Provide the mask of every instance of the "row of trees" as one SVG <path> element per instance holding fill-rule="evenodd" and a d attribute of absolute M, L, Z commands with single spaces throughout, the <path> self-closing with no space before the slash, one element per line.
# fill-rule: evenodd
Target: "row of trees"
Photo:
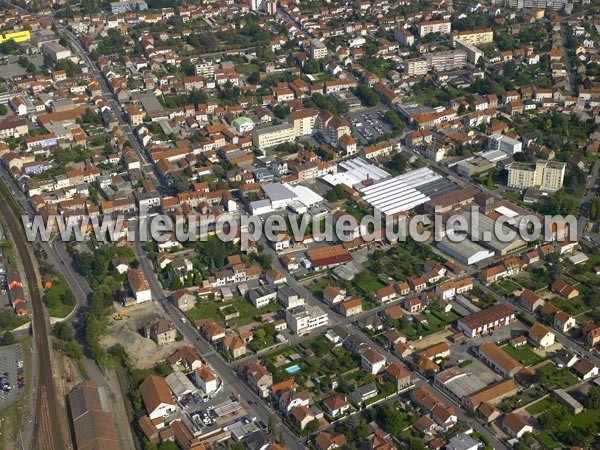
<path fill-rule="evenodd" d="M 91 354 L 100 365 L 108 362 L 107 355 L 99 341 L 105 330 L 107 317 L 113 310 L 114 299 L 122 289 L 122 279 L 117 279 L 112 276 L 111 263 L 114 258 L 124 257 L 131 261 L 135 259 L 133 250 L 129 248 L 122 248 L 115 245 L 103 245 L 91 252 L 79 252 L 69 245 L 69 251 L 74 260 L 76 269 L 86 277 L 92 288 L 94 290 L 83 316 L 83 333 L 85 342 Z"/>

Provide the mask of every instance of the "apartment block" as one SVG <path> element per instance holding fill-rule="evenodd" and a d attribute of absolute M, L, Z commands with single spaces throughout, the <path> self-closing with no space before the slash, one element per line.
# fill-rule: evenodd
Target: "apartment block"
<path fill-rule="evenodd" d="M 456 46 L 457 41 L 465 43 L 475 46 L 494 42 L 493 41 L 494 34 L 492 29 L 481 29 L 477 30 L 465 31 L 456 32 L 452 33 L 451 44 L 452 46 Z"/>
<path fill-rule="evenodd" d="M 464 67 L 467 62 L 467 53 L 463 50 L 453 50 L 441 52 L 429 53 L 426 57 L 429 70 L 441 71 L 452 70 Z"/>
<path fill-rule="evenodd" d="M 418 33 L 420 37 L 426 36 L 427 34 L 436 33 L 440 33 L 449 34 L 451 31 L 451 22 L 444 20 L 433 20 L 419 23 L 418 28 Z"/>
<path fill-rule="evenodd" d="M 318 307 L 310 305 L 301 305 L 286 310 L 286 319 L 288 326 L 294 333 L 299 334 L 328 324 L 328 314 Z"/>
<path fill-rule="evenodd" d="M 327 48 L 324 43 L 317 39 L 312 39 L 310 47 L 310 55 L 311 59 L 316 60 L 322 59 L 326 57 L 328 52 Z"/>
<path fill-rule="evenodd" d="M 318 110 L 312 109 L 305 109 L 293 111 L 290 115 L 290 119 L 293 123 L 295 136 L 298 137 L 312 135 L 315 130 L 315 125 L 318 114 Z"/>
<path fill-rule="evenodd" d="M 518 140 L 502 134 L 498 133 L 489 137 L 488 142 L 488 150 L 499 150 L 509 155 L 513 155 L 522 151 L 522 143 Z"/>
<path fill-rule="evenodd" d="M 285 123 L 282 124 L 254 130 L 252 136 L 254 146 L 261 150 L 279 145 L 285 143 L 293 142 L 295 139 L 295 128 L 293 124 Z"/>
<path fill-rule="evenodd" d="M 511 164 L 508 168 L 508 187 L 518 189 L 536 188 L 541 190 L 553 192 L 562 188 L 564 179 L 566 164 L 562 162 L 539 160 L 534 164 L 520 163 L 516 162 Z"/>
<path fill-rule="evenodd" d="M 423 58 L 416 58 L 412 59 L 404 60 L 404 71 L 408 73 L 409 75 L 414 76 L 419 75 L 423 75 L 427 74 L 428 70 L 428 66 L 427 59 Z"/>
<path fill-rule="evenodd" d="M 404 61 L 404 69 L 410 76 L 426 75 L 430 70 L 443 71 L 458 69 L 464 67 L 467 62 L 467 52 L 460 49 L 441 52 L 431 53 L 419 58 L 409 59 Z"/>
<path fill-rule="evenodd" d="M 196 62 L 195 71 L 196 75 L 203 76 L 209 78 L 214 77 L 215 71 L 215 64 L 211 61 L 206 61 L 200 60 Z"/>
<path fill-rule="evenodd" d="M 401 27 L 396 27 L 394 34 L 395 39 L 403 46 L 410 46 L 414 45 L 415 41 L 415 36 L 409 31 Z"/>

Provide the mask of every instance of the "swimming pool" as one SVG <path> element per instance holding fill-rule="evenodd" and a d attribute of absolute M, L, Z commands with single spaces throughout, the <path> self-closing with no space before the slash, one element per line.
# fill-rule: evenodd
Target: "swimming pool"
<path fill-rule="evenodd" d="M 285 369 L 286 372 L 290 374 L 296 373 L 297 372 L 301 370 L 301 367 L 297 364 L 295 364 Z"/>

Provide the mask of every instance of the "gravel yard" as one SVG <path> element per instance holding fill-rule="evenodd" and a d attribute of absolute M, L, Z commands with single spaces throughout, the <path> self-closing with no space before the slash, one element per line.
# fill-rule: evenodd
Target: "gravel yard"
<path fill-rule="evenodd" d="M 129 316 L 119 320 L 111 319 L 107 332 L 101 339 L 101 344 L 107 348 L 117 343 L 122 344 L 134 365 L 138 368 L 148 368 L 165 359 L 178 348 L 185 344 L 182 342 L 173 342 L 159 347 L 153 340 L 145 338 L 142 334 L 142 329 L 146 323 L 160 319 L 162 316 L 158 307 L 154 302 L 147 302 L 146 303 L 123 309 L 119 309 L 118 312 L 126 312 Z"/>

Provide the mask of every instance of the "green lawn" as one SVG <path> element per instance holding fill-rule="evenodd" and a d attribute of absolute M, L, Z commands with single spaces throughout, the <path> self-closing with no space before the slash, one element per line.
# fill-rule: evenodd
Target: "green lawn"
<path fill-rule="evenodd" d="M 260 70 L 260 66 L 256 64 L 242 64 L 244 65 L 240 65 L 236 66 L 236 69 L 239 74 L 248 75 L 254 72 L 258 72 Z"/>
<path fill-rule="evenodd" d="M 559 448 L 560 444 L 553 439 L 546 431 L 541 431 L 536 435 L 536 439 L 548 449 L 552 449 Z"/>
<path fill-rule="evenodd" d="M 553 397 L 549 396 L 527 407 L 526 409 L 530 414 L 535 415 L 539 414 L 543 412 L 556 406 L 557 402 Z"/>
<path fill-rule="evenodd" d="M 574 428 L 579 429 L 580 432 L 584 432 L 590 428 L 593 423 L 600 424 L 600 410 L 587 409 L 579 414 L 575 415 L 571 423 Z"/>
<path fill-rule="evenodd" d="M 529 388 L 519 393 L 514 396 L 503 399 L 499 405 L 499 409 L 505 413 L 510 412 L 518 408 L 528 404 L 538 399 L 545 394 L 539 389 L 533 388 Z"/>
<path fill-rule="evenodd" d="M 299 385 L 303 385 L 309 378 L 313 378 L 319 375 L 333 376 L 334 374 L 343 373 L 358 367 L 360 363 L 359 359 L 351 352 L 342 348 L 332 349 L 329 343 L 324 336 L 321 335 L 305 341 L 297 345 L 272 352 L 267 355 L 263 356 L 266 366 L 273 375 L 276 382 L 293 376 L 296 381 Z M 282 355 L 288 357 L 294 354 L 298 354 L 302 356 L 300 359 L 293 361 L 287 361 L 279 367 L 275 366 L 277 355 Z M 299 372 L 292 374 L 286 373 L 284 369 L 291 366 L 297 364 L 302 368 Z M 304 352 L 308 349 L 313 350 L 314 355 L 307 358 Z M 357 373 L 367 375 L 365 372 L 357 371 Z"/>
<path fill-rule="evenodd" d="M 30 321 L 30 319 L 26 317 L 19 317 L 15 315 L 12 311 L 2 309 L 0 312 L 0 331 L 4 332 L 5 331 L 9 331 L 14 329 Z"/>
<path fill-rule="evenodd" d="M 506 279 L 501 282 L 497 283 L 497 286 L 504 290 L 507 293 L 512 293 L 515 291 L 521 290 L 522 289 L 520 285 L 514 281 L 509 279 Z"/>
<path fill-rule="evenodd" d="M 448 313 L 444 313 L 440 311 L 431 310 L 431 314 L 426 314 L 423 316 L 427 319 L 428 323 L 423 326 L 426 330 L 425 335 L 429 335 L 441 330 L 447 325 L 455 320 L 461 317 L 459 314 L 452 310 Z"/>
<path fill-rule="evenodd" d="M 445 326 L 461 317 L 459 314 L 452 310 L 448 314 L 432 309 L 430 314 L 422 314 L 425 319 L 427 319 L 427 323 L 422 325 L 414 321 L 410 321 L 404 320 L 398 323 L 398 331 L 406 335 L 409 340 L 415 340 L 419 338 L 419 336 L 428 336 L 442 330 Z M 406 324 L 403 327 L 402 324 Z"/>
<path fill-rule="evenodd" d="M 65 305 L 61 304 L 51 308 L 49 308 L 48 312 L 51 317 L 59 318 L 63 318 L 67 316 L 73 310 L 75 306 L 73 305 Z"/>
<path fill-rule="evenodd" d="M 231 305 L 240 313 L 240 317 L 229 321 L 235 326 L 241 326 L 246 325 L 254 321 L 254 317 L 267 313 L 276 311 L 281 307 L 276 303 L 272 303 L 265 307 L 260 309 L 255 308 L 250 302 L 241 297 L 230 302 L 208 301 L 201 301 L 197 303 L 195 307 L 189 310 L 186 314 L 191 321 L 210 318 L 219 323 L 225 322 L 218 309 L 226 305 Z"/>
<path fill-rule="evenodd" d="M 570 300 L 559 297 L 554 298 L 551 303 L 562 310 L 572 315 L 577 315 L 590 309 L 585 305 L 581 295 L 580 296 Z M 577 286 L 578 291 L 583 287 L 581 284 Z"/>
<path fill-rule="evenodd" d="M 578 380 L 575 376 L 571 374 L 567 368 L 559 369 L 555 366 L 550 364 L 537 372 L 540 378 L 540 383 L 547 391 L 551 391 L 560 388 L 564 389 L 572 386 L 578 383 Z"/>
<path fill-rule="evenodd" d="M 516 360 L 522 364 L 526 366 L 530 366 L 536 364 L 542 360 L 542 358 L 534 352 L 528 344 L 520 347 L 515 348 L 509 345 L 505 345 L 501 347 L 505 352 L 511 356 Z"/>
<path fill-rule="evenodd" d="M 364 292 L 368 294 L 382 288 L 386 286 L 385 284 L 378 279 L 374 277 L 370 278 L 365 281 L 358 284 L 358 287 Z"/>
<path fill-rule="evenodd" d="M 248 344 L 248 347 L 252 350 L 256 352 L 265 348 L 267 348 L 276 344 L 277 342 L 275 338 L 271 336 L 265 336 L 267 337 L 261 339 L 255 338 Z"/>

